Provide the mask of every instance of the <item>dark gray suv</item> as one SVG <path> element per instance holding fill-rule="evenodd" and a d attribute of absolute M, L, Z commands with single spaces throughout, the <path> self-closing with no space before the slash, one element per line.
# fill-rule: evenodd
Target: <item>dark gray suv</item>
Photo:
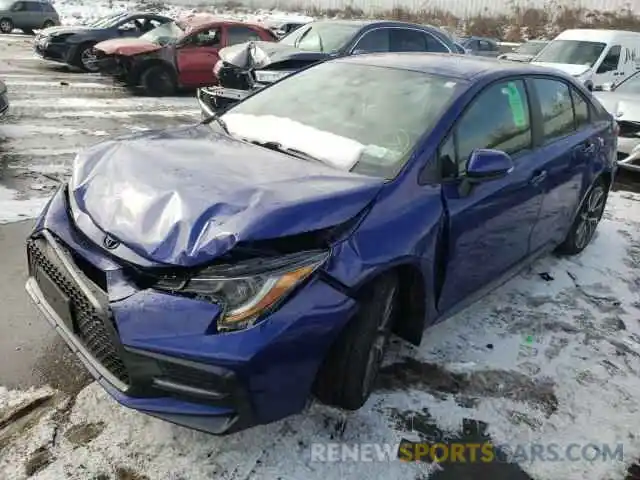
<path fill-rule="evenodd" d="M 25 33 L 32 34 L 33 30 L 37 30 L 60 25 L 60 19 L 57 12 L 49 0 L 0 0 L 0 33 L 11 33 L 14 28 L 20 29 Z"/>

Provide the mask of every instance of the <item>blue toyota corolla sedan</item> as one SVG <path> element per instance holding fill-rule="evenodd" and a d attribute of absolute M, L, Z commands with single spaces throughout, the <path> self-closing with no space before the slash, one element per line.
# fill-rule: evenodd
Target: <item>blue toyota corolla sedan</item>
<path fill-rule="evenodd" d="M 576 255 L 588 245 L 602 215 L 615 172 L 616 122 L 582 86 L 556 70 L 464 56 L 409 53 L 353 56 L 316 65 L 273 84 L 207 122 L 181 128 L 146 132 L 108 140 L 78 154 L 70 181 L 53 196 L 26 242 L 30 273 L 26 288 L 38 307 L 105 389 L 121 404 L 175 423 L 221 435 L 300 412 L 311 396 L 344 409 L 357 409 L 369 398 L 391 332 L 418 345 L 424 329 L 470 303 L 540 255 L 553 251 Z"/>

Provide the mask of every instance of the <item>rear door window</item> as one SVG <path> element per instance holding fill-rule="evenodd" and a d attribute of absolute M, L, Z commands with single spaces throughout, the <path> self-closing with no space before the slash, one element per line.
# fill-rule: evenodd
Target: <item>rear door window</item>
<path fill-rule="evenodd" d="M 558 80 L 538 78 L 534 78 L 532 81 L 535 87 L 539 101 L 542 115 L 544 142 L 549 143 L 573 133 L 576 129 L 573 108 L 573 103 L 569 87 L 566 83 Z"/>
<path fill-rule="evenodd" d="M 391 45 L 390 44 L 390 29 L 386 28 L 380 28 L 367 32 L 357 43 L 353 51 L 355 53 L 369 53 L 390 52 Z"/>
<path fill-rule="evenodd" d="M 584 127 L 588 126 L 590 123 L 590 111 L 589 104 L 585 98 L 578 92 L 573 88 L 571 88 L 571 96 L 573 101 L 574 115 L 576 128 L 579 130 Z"/>
<path fill-rule="evenodd" d="M 226 45 L 234 45 L 251 41 L 256 41 L 261 40 L 261 38 L 257 31 L 251 28 L 243 26 L 228 26 L 227 29 L 227 41 Z"/>
<path fill-rule="evenodd" d="M 421 31 L 412 29 L 395 28 L 390 30 L 389 34 L 390 52 L 449 52 L 449 49 L 441 42 L 431 35 Z"/>

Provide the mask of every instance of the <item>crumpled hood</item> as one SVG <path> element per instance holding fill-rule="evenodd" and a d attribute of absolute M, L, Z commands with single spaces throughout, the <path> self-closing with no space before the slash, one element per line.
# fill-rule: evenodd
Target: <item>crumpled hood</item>
<path fill-rule="evenodd" d="M 640 122 L 640 95 L 632 95 L 621 93 L 619 93 L 615 92 L 594 92 L 593 95 L 598 99 L 608 112 L 612 114 L 617 120 L 622 120 Z"/>
<path fill-rule="evenodd" d="M 108 55 L 136 55 L 142 53 L 146 53 L 158 50 L 163 47 L 159 45 L 140 38 L 119 38 L 117 39 L 110 39 L 96 44 L 95 49 L 99 50 Z"/>
<path fill-rule="evenodd" d="M 101 143 L 81 153 L 76 161 L 69 189 L 75 216 L 79 213 L 87 214 L 97 227 L 120 241 L 136 253 L 154 262 L 172 265 L 193 266 L 207 262 L 227 252 L 238 242 L 275 238 L 327 228 L 344 222 L 354 217 L 372 201 L 384 183 L 383 179 L 357 175 L 318 163 L 303 160 L 217 134 L 207 124 L 170 130 L 139 133 Z"/>
<path fill-rule="evenodd" d="M 313 62 L 323 60 L 330 57 L 329 53 L 304 51 L 291 46 L 277 42 L 257 41 L 252 41 L 223 48 L 219 52 L 220 59 L 227 63 L 243 69 L 263 68 L 272 65 L 288 60 L 305 61 Z"/>
<path fill-rule="evenodd" d="M 584 65 L 568 64 L 556 63 L 540 62 L 532 61 L 533 64 L 549 68 L 553 68 L 564 72 L 572 76 L 576 77 L 581 75 L 587 72 L 591 67 Z"/>

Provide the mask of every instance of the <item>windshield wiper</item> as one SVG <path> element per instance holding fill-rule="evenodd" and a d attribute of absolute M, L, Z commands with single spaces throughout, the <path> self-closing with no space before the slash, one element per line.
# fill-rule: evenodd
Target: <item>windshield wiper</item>
<path fill-rule="evenodd" d="M 300 159 L 309 161 L 318 162 L 326 164 L 324 161 L 307 153 L 297 149 L 287 148 L 283 147 L 281 143 L 269 141 L 268 142 L 250 141 L 250 143 L 261 146 L 265 148 L 290 155 Z"/>
<path fill-rule="evenodd" d="M 220 115 L 216 113 L 207 117 L 200 122 L 202 123 L 200 124 L 207 125 L 213 122 L 216 122 L 222 129 L 227 135 L 232 136 L 229 130 L 225 121 L 220 118 Z"/>

